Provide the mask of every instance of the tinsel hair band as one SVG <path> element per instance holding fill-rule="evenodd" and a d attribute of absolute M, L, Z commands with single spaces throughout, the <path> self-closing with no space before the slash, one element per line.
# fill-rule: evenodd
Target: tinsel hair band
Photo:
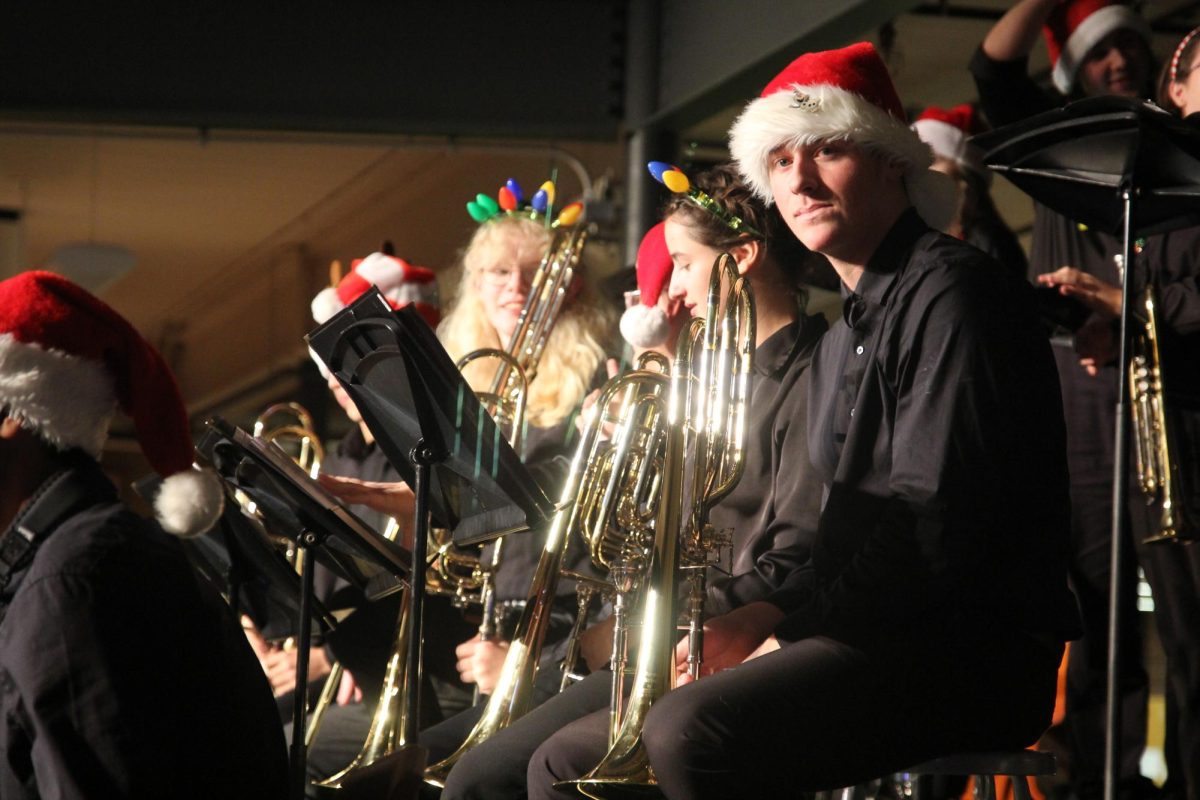
<path fill-rule="evenodd" d="M 653 177 L 672 192 L 684 195 L 693 203 L 716 217 L 737 234 L 749 234 L 764 241 L 766 237 L 736 215 L 732 214 L 706 193 L 693 186 L 687 176 L 677 167 L 665 162 L 653 161 L 647 165 Z"/>

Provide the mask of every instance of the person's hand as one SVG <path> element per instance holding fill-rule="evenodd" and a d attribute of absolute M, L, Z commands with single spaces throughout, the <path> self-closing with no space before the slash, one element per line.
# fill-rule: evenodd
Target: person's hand
<path fill-rule="evenodd" d="M 403 521 L 411 518 L 414 511 L 415 497 L 410 487 L 402 482 L 388 482 L 366 481 L 353 478 L 333 476 L 322 473 L 318 477 L 318 482 L 328 491 L 348 504 L 360 504 Z"/>
<path fill-rule="evenodd" d="M 613 637 L 616 619 L 613 615 L 585 629 L 580 635 L 580 652 L 590 671 L 595 672 L 604 666 L 612 657 Z"/>
<path fill-rule="evenodd" d="M 363 694 L 354 677 L 349 670 L 343 669 L 335 701 L 336 705 L 345 705 L 362 701 Z"/>
<path fill-rule="evenodd" d="M 766 602 L 755 602 L 705 621 L 701 670 L 701 677 L 726 669 L 731 668 L 753 656 L 757 656 L 779 647 L 771 633 L 785 615 L 778 607 Z M 683 684 L 692 680 L 687 673 L 688 642 L 685 636 L 676 646 L 676 662 L 677 684 Z"/>
<path fill-rule="evenodd" d="M 1073 267 L 1063 267 L 1055 271 L 1037 276 L 1037 281 L 1041 286 L 1056 287 L 1061 295 L 1076 298 L 1093 311 L 1109 318 L 1114 318 L 1120 315 L 1121 303 L 1121 288 L 1100 280 L 1094 276 Z"/>
<path fill-rule="evenodd" d="M 457 669 L 463 682 L 476 684 L 482 694 L 490 694 L 495 687 L 503 666 L 509 646 L 508 642 L 495 640 L 481 641 L 478 635 L 456 647 Z"/>
<path fill-rule="evenodd" d="M 265 639 L 249 616 L 242 615 L 241 620 L 241 625 L 249 643 L 256 656 L 261 663 L 271 650 L 271 646 Z"/>
<path fill-rule="evenodd" d="M 297 679 L 296 671 L 297 651 L 293 648 L 274 648 L 260 660 L 276 697 L 295 690 Z M 309 655 L 308 682 L 325 677 L 330 671 L 331 667 L 323 648 L 312 648 Z"/>
<path fill-rule="evenodd" d="M 1074 334 L 1075 349 L 1080 363 L 1091 377 L 1095 377 L 1102 366 L 1111 362 L 1117 357 L 1118 338 L 1114 333 L 1112 320 L 1098 315 L 1092 315 Z"/>
<path fill-rule="evenodd" d="M 578 431 L 583 433 L 595 405 L 600 395 L 600 389 L 594 389 L 582 401 L 580 413 L 576 415 L 575 424 Z M 610 380 L 618 374 L 620 370 L 617 360 L 609 357 L 605 362 L 607 374 Z M 611 423 L 607 423 L 602 434 L 605 438 L 610 437 L 615 426 Z"/>

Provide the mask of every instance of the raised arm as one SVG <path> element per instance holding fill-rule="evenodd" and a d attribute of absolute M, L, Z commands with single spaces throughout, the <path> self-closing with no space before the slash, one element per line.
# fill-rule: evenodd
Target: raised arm
<path fill-rule="evenodd" d="M 983 41 L 982 48 L 985 55 L 996 61 L 1009 61 L 1028 57 L 1036 44 L 1041 28 L 1052 11 L 1063 0 L 1021 0 L 1004 14 L 1001 18 L 991 29 Z"/>

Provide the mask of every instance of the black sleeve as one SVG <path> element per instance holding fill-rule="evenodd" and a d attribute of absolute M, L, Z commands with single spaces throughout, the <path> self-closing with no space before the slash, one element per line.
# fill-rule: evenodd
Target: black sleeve
<path fill-rule="evenodd" d="M 1160 252 L 1148 265 L 1150 269 L 1158 271 L 1158 307 L 1164 324 L 1179 336 L 1190 336 L 1200 333 L 1200 227 L 1194 227 L 1164 235 L 1161 249 L 1150 250 L 1150 256 Z"/>
<path fill-rule="evenodd" d="M 1028 74 L 1028 58 L 1023 58 L 1001 62 L 989 58 L 979 46 L 968 65 L 976 84 L 981 108 L 991 126 L 1000 127 L 1052 109 L 1060 105 L 1059 100 L 1038 87 Z"/>
<path fill-rule="evenodd" d="M 709 581 L 706 614 L 722 614 L 749 603 L 766 599 L 808 561 L 820 511 L 821 482 L 813 473 L 808 450 L 807 419 L 809 375 L 807 370 L 792 389 L 794 403 L 785 420 L 777 420 L 773 440 L 773 484 L 763 488 L 771 493 L 770 516 L 764 530 L 757 532 L 750 546 L 754 549 L 753 568 L 736 575 L 720 577 Z"/>

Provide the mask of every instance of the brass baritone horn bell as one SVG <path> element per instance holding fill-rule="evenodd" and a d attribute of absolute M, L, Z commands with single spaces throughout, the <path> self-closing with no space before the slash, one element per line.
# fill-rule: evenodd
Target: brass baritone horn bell
<path fill-rule="evenodd" d="M 735 486 L 742 472 L 753 357 L 756 338 L 753 293 L 747 279 L 739 276 L 732 258 L 727 253 L 720 256 L 712 268 L 705 319 L 695 320 L 681 333 L 673 370 L 662 490 L 655 522 L 655 539 L 643 593 L 641 637 L 634 680 L 619 728 L 612 738 L 608 752 L 593 770 L 578 780 L 559 783 L 560 788 L 572 787 L 587 797 L 600 798 L 653 788 L 657 783 L 641 738 L 646 715 L 654 702 L 673 687 L 675 671 L 676 582 L 681 568 L 689 571 L 689 673 L 698 678 L 703 631 L 699 617 L 703 607 L 705 552 L 717 542 L 707 522 L 708 509 Z M 698 369 L 693 356 L 697 343 L 702 341 Z M 729 289 L 722 294 L 722 284 L 727 281 Z"/>

